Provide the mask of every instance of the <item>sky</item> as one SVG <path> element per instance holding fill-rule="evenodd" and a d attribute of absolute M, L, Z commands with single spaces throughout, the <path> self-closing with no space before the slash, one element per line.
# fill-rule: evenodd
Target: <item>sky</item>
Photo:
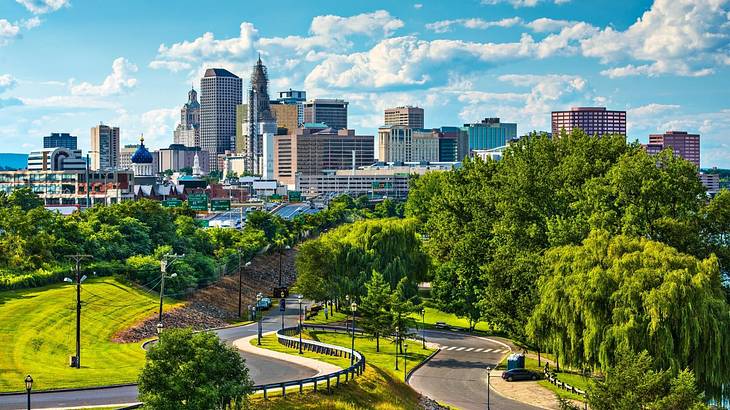
<path fill-rule="evenodd" d="M 549 130 L 550 111 L 579 106 L 600 106 L 627 111 L 629 140 L 648 141 L 648 135 L 676 129 L 701 134 L 701 166 L 730 168 L 730 0 L 545 0 L 289 1 L 262 2 L 218 0 L 214 3 L 191 1 L 0 0 L 0 152 L 25 152 L 42 147 L 42 137 L 52 132 L 69 132 L 79 137 L 80 149 L 88 149 L 90 128 L 100 122 L 121 127 L 122 144 L 135 143 L 143 132 L 146 144 L 156 148 L 169 145 L 190 86 L 199 89 L 200 76 L 206 67 L 225 67 L 243 78 L 246 87 L 253 64 L 259 53 L 270 75 L 270 96 L 289 88 L 306 90 L 309 98 L 343 98 L 349 101 L 349 126 L 359 134 L 374 135 L 387 107 L 403 105 L 423 106 L 426 127 L 454 126 L 491 117 L 517 123 L 520 136 L 533 130 Z"/>

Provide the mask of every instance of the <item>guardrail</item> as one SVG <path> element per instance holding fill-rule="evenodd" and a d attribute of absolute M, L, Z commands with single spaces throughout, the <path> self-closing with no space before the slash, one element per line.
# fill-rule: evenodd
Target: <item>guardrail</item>
<path fill-rule="evenodd" d="M 253 393 L 263 393 L 264 399 L 268 399 L 269 392 L 278 391 L 285 397 L 287 392 L 287 388 L 298 387 L 299 393 L 303 393 L 305 386 L 312 386 L 314 392 L 318 391 L 319 385 L 324 384 L 328 393 L 333 386 L 338 387 L 341 382 L 347 382 L 364 372 L 366 364 L 365 356 L 358 351 L 354 351 L 354 364 L 343 370 L 324 375 L 276 383 L 253 386 Z M 352 353 L 348 348 L 306 339 L 302 339 L 302 350 L 339 357 L 350 358 Z M 277 338 L 279 343 L 292 348 L 299 348 L 299 338 L 294 336 L 298 334 L 299 328 L 295 326 L 282 329 L 277 332 Z M 336 332 L 340 331 L 349 332 L 347 328 L 332 326 L 308 325 L 304 324 L 302 328 L 313 330 L 324 330 Z"/>
<path fill-rule="evenodd" d="M 549 382 L 557 387 L 570 392 L 581 395 L 585 396 L 587 392 L 577 388 L 557 379 L 554 372 L 544 371 L 545 379 L 549 381 Z"/>

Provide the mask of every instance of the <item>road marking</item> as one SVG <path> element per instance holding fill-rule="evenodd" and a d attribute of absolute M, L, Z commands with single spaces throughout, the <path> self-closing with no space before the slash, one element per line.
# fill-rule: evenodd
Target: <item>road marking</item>
<path fill-rule="evenodd" d="M 453 346 L 451 347 L 449 347 L 445 350 L 450 351 L 455 349 L 458 347 Z"/>
<path fill-rule="evenodd" d="M 460 347 L 455 350 L 457 351 L 461 351 L 465 349 L 465 347 Z"/>
<path fill-rule="evenodd" d="M 468 348 L 464 351 L 467 352 L 469 352 L 475 349 L 473 348 Z"/>
<path fill-rule="evenodd" d="M 488 353 L 493 351 L 494 350 L 495 350 L 496 353 L 496 350 L 494 349 L 486 349 L 485 348 L 483 352 Z"/>
<path fill-rule="evenodd" d="M 481 352 L 483 349 L 481 348 L 474 350 L 475 353 Z"/>

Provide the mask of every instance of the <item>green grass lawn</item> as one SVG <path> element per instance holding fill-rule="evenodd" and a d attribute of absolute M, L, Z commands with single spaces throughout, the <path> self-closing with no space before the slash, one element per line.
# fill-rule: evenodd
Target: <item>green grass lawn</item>
<path fill-rule="evenodd" d="M 329 312 L 327 319 L 324 314 L 324 308 L 318 311 L 317 315 L 308 320 L 305 321 L 306 324 L 324 325 L 339 322 L 343 322 L 349 319 L 349 314 L 342 312 Z"/>
<path fill-rule="evenodd" d="M 454 314 L 446 313 L 435 308 L 427 306 L 424 319 L 427 328 L 434 328 L 436 322 L 442 322 L 452 327 L 468 329 L 469 325 L 469 319 L 458 317 Z M 490 333 L 494 331 L 487 322 L 477 322 L 475 330 Z M 419 326 L 421 326 L 422 321 L 420 313 L 415 313 L 410 316 L 417 320 Z"/>
<path fill-rule="evenodd" d="M 81 369 L 69 368 L 69 356 L 75 355 L 75 286 L 68 284 L 57 284 L 38 288 L 0 292 L 0 379 L 0 392 L 23 390 L 23 380 L 28 373 L 34 377 L 34 390 L 94 386 L 120 383 L 135 382 L 144 363 L 145 353 L 139 343 L 120 344 L 111 342 L 112 335 L 155 313 L 158 309 L 159 298 L 121 283 L 111 278 L 93 278 L 82 284 L 81 347 Z M 166 301 L 166 308 L 173 307 L 173 301 Z"/>

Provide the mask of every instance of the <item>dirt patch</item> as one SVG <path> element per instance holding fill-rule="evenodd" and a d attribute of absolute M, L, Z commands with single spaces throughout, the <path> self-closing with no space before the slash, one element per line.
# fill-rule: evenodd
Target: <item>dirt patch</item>
<path fill-rule="evenodd" d="M 196 330 L 202 330 L 225 326 L 228 324 L 223 318 L 215 316 L 215 312 L 196 304 L 187 304 L 187 305 L 174 309 L 163 314 L 163 322 L 166 328 L 181 328 L 190 327 Z M 130 343 L 137 342 L 157 335 L 157 331 L 158 315 L 156 314 L 133 326 L 114 335 L 111 341 L 119 343 Z"/>

